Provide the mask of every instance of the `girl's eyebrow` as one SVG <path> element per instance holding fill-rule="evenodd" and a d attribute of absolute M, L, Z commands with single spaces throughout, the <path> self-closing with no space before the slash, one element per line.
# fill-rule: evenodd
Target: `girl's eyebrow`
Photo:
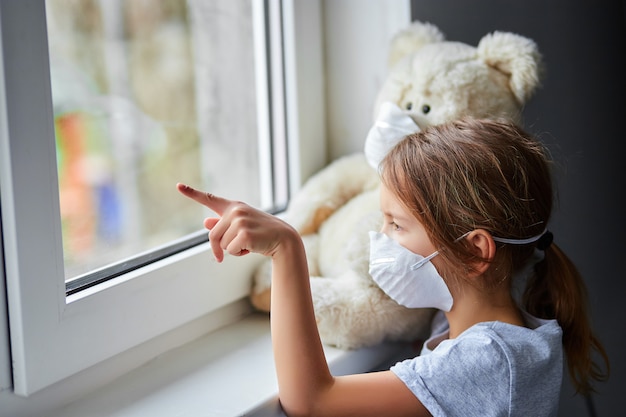
<path fill-rule="evenodd" d="M 382 212 L 385 217 L 397 218 L 397 217 L 392 211 L 388 210 L 383 210 Z"/>
<path fill-rule="evenodd" d="M 408 220 L 410 220 L 410 218 L 402 215 L 400 215 L 389 210 L 382 211 L 382 212 L 384 216 L 393 218 L 397 220 L 405 222 Z"/>

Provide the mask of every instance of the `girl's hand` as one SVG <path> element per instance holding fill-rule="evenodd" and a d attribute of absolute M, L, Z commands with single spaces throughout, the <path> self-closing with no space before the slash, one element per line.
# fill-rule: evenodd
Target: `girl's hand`
<path fill-rule="evenodd" d="M 202 192 L 183 184 L 178 183 L 176 188 L 184 195 L 209 208 L 217 214 L 218 218 L 208 218 L 204 220 L 204 225 L 209 231 L 209 241 L 216 260 L 220 263 L 224 257 L 224 251 L 236 256 L 242 256 L 252 252 L 268 256 L 273 256 L 277 253 L 285 239 L 297 234 L 293 228 L 274 216 L 254 208 L 244 203 L 225 199 L 206 192 Z"/>

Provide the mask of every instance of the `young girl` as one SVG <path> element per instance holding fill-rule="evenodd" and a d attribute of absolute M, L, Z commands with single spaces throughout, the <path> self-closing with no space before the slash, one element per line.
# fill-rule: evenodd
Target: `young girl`
<path fill-rule="evenodd" d="M 591 358 L 597 353 L 608 374 L 608 357 L 591 330 L 584 284 L 574 265 L 556 245 L 547 229 L 553 203 L 552 182 L 543 146 L 518 127 L 505 121 L 463 119 L 409 135 L 391 150 L 381 164 L 381 207 L 385 222 L 381 233 L 371 233 L 371 274 L 382 290 L 401 304 L 411 307 L 438 307 L 445 315 L 418 357 L 398 363 L 388 371 L 338 377 L 330 375 L 316 327 L 304 250 L 299 234 L 290 226 L 277 218 L 246 205 L 178 185 L 179 191 L 216 212 L 221 217 L 204 220 L 214 257 L 221 262 L 225 252 L 238 256 L 253 252 L 272 257 L 271 330 L 281 404 L 288 415 L 357 416 L 556 416 L 562 377 L 563 353 L 576 390 L 587 395 L 592 389 L 592 380 L 604 380 L 607 374 Z M 535 261 L 536 250 L 544 254 L 527 283 L 521 304 L 512 293 L 514 272 Z"/>

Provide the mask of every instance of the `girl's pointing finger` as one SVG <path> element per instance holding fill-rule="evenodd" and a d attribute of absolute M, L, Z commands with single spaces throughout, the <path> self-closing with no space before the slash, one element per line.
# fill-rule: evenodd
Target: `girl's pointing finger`
<path fill-rule="evenodd" d="M 192 199 L 214 211 L 216 213 L 221 216 L 229 205 L 232 203 L 231 201 L 217 196 L 209 193 L 199 191 L 187 185 L 181 183 L 177 183 L 177 190 L 187 197 Z"/>

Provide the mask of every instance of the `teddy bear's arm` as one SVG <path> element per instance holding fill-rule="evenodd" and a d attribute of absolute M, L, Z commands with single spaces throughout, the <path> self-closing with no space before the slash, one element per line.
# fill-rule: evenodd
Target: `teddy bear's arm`
<path fill-rule="evenodd" d="M 310 178 L 298 192 L 292 198 L 285 214 L 285 220 L 293 226 L 300 234 L 304 235 L 317 232 L 320 225 L 334 212 L 355 196 L 378 186 L 379 180 L 378 174 L 367 162 L 363 153 L 358 153 L 337 159 Z"/>

